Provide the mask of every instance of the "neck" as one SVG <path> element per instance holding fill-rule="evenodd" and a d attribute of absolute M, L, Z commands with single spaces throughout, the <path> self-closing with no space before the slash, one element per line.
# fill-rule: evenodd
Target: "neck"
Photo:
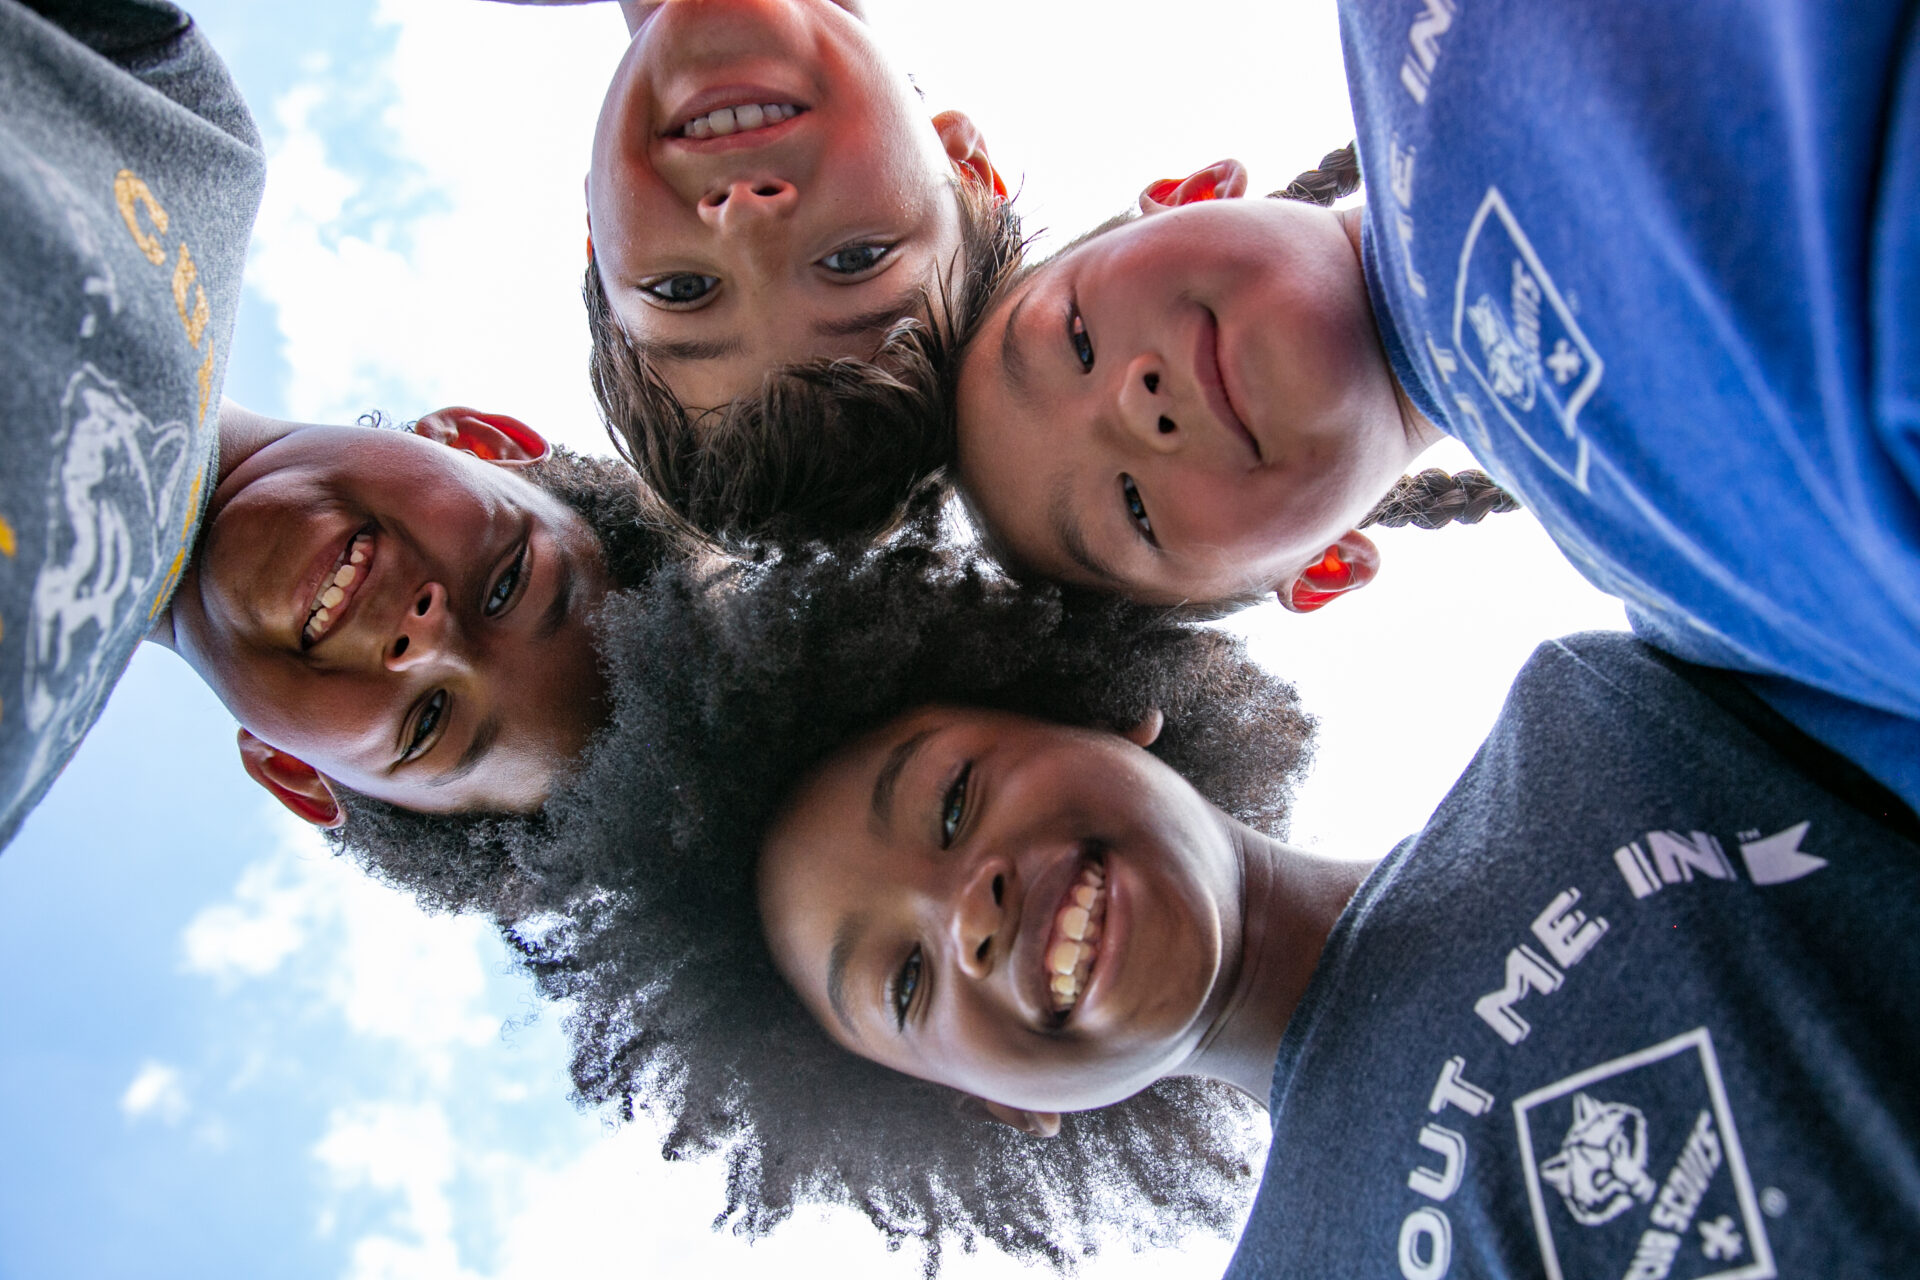
<path fill-rule="evenodd" d="M 1206 1076 L 1232 1085 L 1266 1105 L 1280 1041 L 1310 982 L 1334 924 L 1374 864 L 1319 857 L 1241 827 L 1239 837 L 1244 886 L 1239 965 L 1228 997 L 1182 1073 Z"/>
<path fill-rule="evenodd" d="M 239 465 L 261 449 L 297 429 L 301 424 L 265 417 L 223 397 L 220 407 L 218 422 L 218 459 L 216 479 L 210 492 L 217 492 L 220 486 Z M 161 612 L 146 639 L 177 651 L 171 603 Z"/>
<path fill-rule="evenodd" d="M 1424 415 L 1416 409 L 1396 374 L 1389 365 L 1388 372 L 1407 450 L 1403 471 L 1422 452 L 1446 436 Z M 1351 245 L 1357 264 L 1364 275 L 1363 229 L 1365 208 L 1362 204 L 1333 211 Z M 1376 318 L 1375 327 L 1377 333 L 1380 324 Z M 1370 307 L 1372 290 L 1368 290 Z"/>

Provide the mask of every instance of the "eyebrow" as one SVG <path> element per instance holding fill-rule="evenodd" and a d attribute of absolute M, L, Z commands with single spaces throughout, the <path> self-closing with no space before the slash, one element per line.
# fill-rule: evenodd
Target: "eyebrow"
<path fill-rule="evenodd" d="M 924 292 L 921 286 L 914 285 L 886 302 L 867 311 L 840 320 L 822 321 L 815 324 L 814 331 L 819 337 L 846 337 L 859 336 L 886 329 L 899 320 L 917 311 Z"/>
<path fill-rule="evenodd" d="M 1106 561 L 1096 554 L 1085 538 L 1072 503 L 1070 479 L 1063 470 L 1056 476 L 1049 505 L 1049 520 L 1055 536 L 1070 559 L 1081 569 L 1115 590 L 1124 590 L 1128 583 Z"/>
<path fill-rule="evenodd" d="M 428 780 L 428 786 L 442 787 L 464 778 L 471 774 L 493 748 L 498 738 L 502 727 L 500 717 L 497 713 L 482 721 L 466 749 L 452 768 L 437 776 Z"/>
<path fill-rule="evenodd" d="M 847 964 L 867 924 L 865 916 L 854 916 L 844 921 L 836 933 L 829 957 L 827 979 L 827 992 L 829 1004 L 838 1019 L 848 1032 L 857 1038 L 859 1034 L 846 1005 L 845 981 Z"/>
<path fill-rule="evenodd" d="M 1016 339 L 1016 325 L 1032 290 L 1028 288 L 1012 304 L 1003 327 L 1000 349 L 1003 381 L 1009 395 L 1017 401 L 1029 398 L 1029 371 L 1024 352 Z"/>
<path fill-rule="evenodd" d="M 558 577 L 552 602 L 544 612 L 534 632 L 535 639 L 543 642 L 551 639 L 566 621 L 572 604 L 576 583 L 576 570 L 571 558 L 562 553 L 556 557 L 558 564 L 557 571 Z"/>
<path fill-rule="evenodd" d="M 744 340 L 737 335 L 730 338 L 712 340 L 648 339 L 637 344 L 643 356 L 651 360 L 708 361 L 739 354 L 745 349 Z"/>
<path fill-rule="evenodd" d="M 932 727 L 917 733 L 897 744 L 891 749 L 875 780 L 871 803 L 873 820 L 883 828 L 892 824 L 892 804 L 895 790 L 901 773 L 926 740 L 936 731 Z"/>

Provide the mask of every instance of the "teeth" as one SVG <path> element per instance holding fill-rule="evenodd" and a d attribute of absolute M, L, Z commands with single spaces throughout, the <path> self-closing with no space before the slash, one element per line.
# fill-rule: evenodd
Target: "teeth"
<path fill-rule="evenodd" d="M 1090 914 L 1087 908 L 1077 905 L 1066 909 L 1061 918 L 1061 931 L 1069 938 L 1077 942 L 1085 939 L 1090 921 Z"/>
<path fill-rule="evenodd" d="M 339 607 L 346 597 L 346 589 L 352 586 L 363 571 L 361 567 L 368 559 L 369 534 L 362 533 L 356 535 L 349 545 L 347 555 L 316 599 L 314 608 L 303 629 L 303 637 L 308 644 L 316 641 L 327 632 L 333 620 L 333 610 Z"/>
<path fill-rule="evenodd" d="M 1055 922 L 1053 943 L 1045 958 L 1054 1013 L 1064 1014 L 1076 1004 L 1091 971 L 1104 913 L 1104 872 L 1098 863 L 1089 863 L 1081 872 Z"/>
<path fill-rule="evenodd" d="M 692 139 L 701 139 L 751 131 L 779 123 L 800 114 L 800 108 L 791 104 L 768 103 L 722 108 L 688 122 L 680 132 L 681 136 Z"/>

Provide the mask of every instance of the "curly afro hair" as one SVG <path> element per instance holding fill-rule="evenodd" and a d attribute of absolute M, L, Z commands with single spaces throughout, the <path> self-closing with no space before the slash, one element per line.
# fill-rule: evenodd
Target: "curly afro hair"
<path fill-rule="evenodd" d="M 576 1099 L 658 1121 L 667 1158 L 723 1156 L 728 1192 L 714 1224 L 757 1238 L 809 1203 L 850 1205 L 895 1244 L 922 1241 L 929 1275 L 946 1246 L 992 1246 L 1061 1271 L 1115 1239 L 1137 1247 L 1238 1227 L 1265 1128 L 1249 1100 L 1220 1084 L 1171 1078 L 1118 1106 L 1068 1117 L 1058 1139 L 1034 1140 L 992 1120 L 957 1094 L 856 1059 L 828 1039 L 776 972 L 761 933 L 754 882 L 760 839 L 787 794 L 813 766 L 854 738 L 926 702 L 995 707 L 1082 726 L 1128 726 L 1157 706 L 1167 721 L 1154 750 L 1228 813 L 1277 835 L 1308 752 L 1310 725 L 1290 688 L 1249 661 L 1237 641 L 1148 610 L 1011 584 L 976 555 L 941 544 L 930 503 L 902 535 L 877 548 L 809 549 L 725 568 L 669 567 L 642 590 L 611 598 L 600 620 L 613 686 L 611 720 L 571 785 L 534 818 L 476 821 L 462 832 L 458 859 L 432 848 L 415 868 L 396 855 L 382 872 L 435 904 L 492 911 L 549 998 L 568 1001 Z"/>

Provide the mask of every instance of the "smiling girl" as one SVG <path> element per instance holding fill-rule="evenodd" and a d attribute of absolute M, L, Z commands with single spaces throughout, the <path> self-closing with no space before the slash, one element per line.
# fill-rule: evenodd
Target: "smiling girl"
<path fill-rule="evenodd" d="M 1774 707 L 1914 801 L 1920 793 L 1920 423 L 1915 383 L 1920 245 L 1920 53 L 1911 3 L 1829 6 L 1786 0 L 1745 7 L 1342 4 L 1358 143 L 1317 174 L 1328 197 L 1368 179 L 1367 205 L 1329 211 L 1298 200 L 1244 201 L 1245 172 L 1232 161 L 1145 190 L 1139 216 L 1086 238 L 1013 284 L 977 331 L 958 379 L 957 474 L 970 504 L 1008 560 L 1035 573 L 1151 601 L 1221 603 L 1269 592 L 1294 609 L 1316 608 L 1373 579 L 1378 557 L 1359 527 L 1403 470 L 1442 434 L 1458 438 L 1535 514 L 1584 576 L 1628 604 L 1637 632 L 1684 658 L 1747 672 Z M 1497 565 L 1473 564 L 1476 589 L 1515 590 Z"/>
<path fill-rule="evenodd" d="M 609 616 L 616 724 L 541 827 L 498 828 L 470 848 L 509 869 L 470 901 L 502 917 L 548 996 L 571 1000 L 578 1096 L 655 1116 L 671 1156 L 723 1154 L 730 1173 L 723 1222 L 757 1236 L 809 1201 L 855 1206 L 892 1240 L 977 1244 L 1063 1267 L 1105 1243 L 1150 1243 L 1235 1224 L 1252 1174 L 1248 1100 L 1269 1101 L 1274 1143 L 1238 1264 L 1243 1274 L 1539 1275 L 1549 1247 L 1569 1274 L 1625 1274 L 1648 1230 L 1785 1273 L 1881 1272 L 1920 1244 L 1907 1186 L 1920 1120 L 1907 1076 L 1920 1034 L 1905 1013 L 1920 964 L 1910 910 L 1920 886 L 1914 816 L 1859 772 L 1793 730 L 1722 675 L 1687 667 L 1622 636 L 1572 637 L 1535 655 L 1481 754 L 1425 828 L 1376 866 L 1326 860 L 1281 840 L 1289 787 L 1305 761 L 1306 726 L 1287 687 L 1248 662 L 1233 640 L 1114 604 L 1068 606 L 914 537 L 844 563 L 825 555 L 660 582 Z"/>

